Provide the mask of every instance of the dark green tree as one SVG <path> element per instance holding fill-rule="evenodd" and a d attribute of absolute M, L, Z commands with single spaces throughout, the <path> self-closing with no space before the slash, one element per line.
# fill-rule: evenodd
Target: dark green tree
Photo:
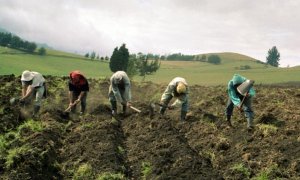
<path fill-rule="evenodd" d="M 132 77 L 136 75 L 137 74 L 138 74 L 137 59 L 135 54 L 131 54 L 133 55 L 130 55 L 127 68 L 127 73 L 129 77 Z"/>
<path fill-rule="evenodd" d="M 120 54 L 122 61 L 121 59 L 123 70 L 123 71 L 127 71 L 127 69 L 129 58 L 129 52 L 127 48 L 126 49 L 126 44 L 123 44 L 120 48 L 119 50 Z"/>
<path fill-rule="evenodd" d="M 129 59 L 129 53 L 128 49 L 127 49 L 125 44 L 123 44 L 120 48 L 116 47 L 113 52 L 112 56 L 111 56 L 109 65 L 112 72 L 120 71 L 124 71 L 127 72 L 127 68 Z"/>
<path fill-rule="evenodd" d="M 10 42 L 12 38 L 12 37 L 11 33 L 0 33 L 0 45 L 3 46 L 8 46 L 8 45 Z"/>
<path fill-rule="evenodd" d="M 89 56 L 89 53 L 86 53 L 84 56 L 84 57 L 89 58 L 90 54 Z"/>
<path fill-rule="evenodd" d="M 16 36 L 12 36 L 10 43 L 10 47 L 15 49 L 19 49 L 22 48 L 24 43 L 20 37 Z"/>
<path fill-rule="evenodd" d="M 206 60 L 206 55 L 204 53 L 201 57 L 200 61 L 205 62 Z"/>
<path fill-rule="evenodd" d="M 211 55 L 208 57 L 208 61 L 206 62 L 210 63 L 215 64 L 220 64 L 221 62 L 221 58 L 217 55 Z"/>
<path fill-rule="evenodd" d="M 96 53 L 93 51 L 90 56 L 91 60 L 94 60 L 96 56 Z"/>
<path fill-rule="evenodd" d="M 29 53 L 33 53 L 37 47 L 37 45 L 35 43 L 31 42 L 29 42 L 27 46 L 26 45 L 25 50 L 29 52 Z"/>
<path fill-rule="evenodd" d="M 43 47 L 42 47 L 38 49 L 38 54 L 41 55 L 46 55 L 46 49 Z"/>
<path fill-rule="evenodd" d="M 146 76 L 154 73 L 160 68 L 160 62 L 158 58 L 154 60 L 149 60 L 148 56 L 141 54 L 138 55 L 137 65 L 137 69 L 139 73 L 140 76 L 143 76 L 143 80 L 145 80 Z"/>
<path fill-rule="evenodd" d="M 279 66 L 280 54 L 276 47 L 277 46 L 273 46 L 271 50 L 270 48 L 268 51 L 268 56 L 266 58 L 266 63 L 271 65 L 272 66 L 277 67 Z"/>

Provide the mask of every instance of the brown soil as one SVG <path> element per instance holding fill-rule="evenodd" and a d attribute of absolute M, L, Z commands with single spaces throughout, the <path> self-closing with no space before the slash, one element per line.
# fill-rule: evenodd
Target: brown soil
<path fill-rule="evenodd" d="M 132 89 L 133 105 L 143 111 L 139 114 L 130 109 L 125 117 L 120 114 L 114 119 L 110 114 L 110 107 L 107 96 L 109 80 L 90 80 L 90 91 L 88 95 L 88 112 L 84 115 L 63 113 L 68 104 L 67 78 L 46 77 L 49 89 L 48 98 L 44 100 L 40 115 L 34 121 L 43 122 L 43 131 L 36 131 L 29 128 L 23 128 L 20 132 L 20 136 L 16 137 L 12 132 L 16 132 L 23 123 L 30 119 L 31 106 L 10 105 L 9 100 L 13 97 L 18 97 L 21 92 L 20 77 L 10 76 L 0 76 L 0 166 L 0 179 L 97 179 L 105 173 L 112 175 L 121 174 L 124 179 L 249 179 L 257 177 L 292 179 L 297 179 L 300 175 L 300 91 L 298 87 L 280 86 L 255 86 L 257 95 L 253 102 L 253 106 L 255 113 L 255 130 L 251 132 L 246 131 L 246 121 L 243 115 L 236 110 L 232 119 L 234 128 L 227 127 L 224 117 L 224 110 L 227 100 L 226 87 L 222 86 L 211 87 L 197 86 L 192 86 L 190 92 L 190 111 L 186 122 L 179 122 L 180 109 L 167 111 L 165 116 L 159 116 L 157 112 L 159 107 L 155 107 L 155 115 L 150 117 L 149 103 L 158 101 L 166 86 L 150 83 L 133 83 Z M 22 147 L 31 147 L 27 150 L 19 151 L 11 158 L 13 150 Z M 88 165 L 88 169 L 82 170 L 83 165 Z M 6 165 L 12 160 L 11 166 Z M 3 142 L 8 142 L 5 146 Z"/>

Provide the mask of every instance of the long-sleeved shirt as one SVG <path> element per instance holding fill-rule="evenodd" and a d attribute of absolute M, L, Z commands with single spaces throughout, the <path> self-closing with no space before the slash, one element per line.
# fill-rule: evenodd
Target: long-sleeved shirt
<path fill-rule="evenodd" d="M 177 98 L 173 104 L 170 106 L 179 106 L 181 105 L 188 100 L 188 96 L 189 90 L 188 85 L 185 79 L 181 77 L 176 77 L 169 83 L 163 94 L 161 98 L 162 101 L 165 101 L 170 96 L 175 96 Z M 176 91 L 177 86 L 179 82 L 181 82 L 185 84 L 187 89 L 185 93 L 181 94 L 178 97 L 178 93 Z"/>
<path fill-rule="evenodd" d="M 239 106 L 241 102 L 241 101 L 239 97 L 240 96 L 242 96 L 237 90 L 238 85 L 242 84 L 241 83 L 239 84 L 234 84 L 234 80 L 233 79 L 228 82 L 228 94 L 231 100 L 235 106 Z M 255 91 L 253 87 L 251 87 L 249 91 L 249 93 L 250 97 L 254 97 L 255 95 Z M 242 80 L 242 82 L 245 82 L 247 79 L 246 78 L 241 76 Z"/>
<path fill-rule="evenodd" d="M 131 84 L 129 78 L 125 72 L 123 71 L 117 71 L 111 76 L 110 81 L 111 85 L 111 89 L 113 93 L 116 98 L 117 101 L 123 103 L 132 101 L 131 100 Z M 121 95 L 121 91 L 123 92 Z"/>

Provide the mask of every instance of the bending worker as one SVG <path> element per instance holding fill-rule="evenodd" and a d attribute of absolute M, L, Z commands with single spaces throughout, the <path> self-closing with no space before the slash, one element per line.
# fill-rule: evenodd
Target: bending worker
<path fill-rule="evenodd" d="M 44 96 L 45 90 L 45 80 L 41 73 L 30 71 L 26 70 L 24 71 L 23 72 L 21 77 L 22 87 L 22 97 L 20 100 L 20 102 L 24 102 L 34 94 L 35 95 L 35 99 L 34 106 L 33 116 L 36 116 L 40 109 L 43 96 Z"/>
<path fill-rule="evenodd" d="M 130 107 L 131 105 L 131 84 L 129 78 L 126 73 L 127 72 L 121 71 L 117 71 L 112 75 L 110 79 L 109 96 L 109 100 L 111 104 L 112 110 L 112 114 L 113 116 L 116 115 L 117 111 L 117 102 L 121 103 L 123 109 L 122 110 L 122 114 L 125 114 L 126 112 L 127 107 Z"/>
<path fill-rule="evenodd" d="M 248 130 L 252 130 L 254 126 L 253 127 L 253 122 L 254 114 L 251 106 L 252 102 L 252 99 L 255 95 L 255 91 L 252 86 L 254 82 L 255 81 L 249 80 L 248 80 L 244 77 L 238 74 L 234 74 L 233 78 L 229 81 L 228 86 L 228 95 L 229 97 L 225 113 L 226 113 L 227 121 L 229 126 L 232 126 L 231 122 L 231 118 L 234 107 L 235 106 L 240 110 L 244 110 L 245 115 L 247 119 L 247 126 Z"/>
<path fill-rule="evenodd" d="M 86 102 L 87 96 L 89 89 L 89 85 L 87 80 L 84 76 L 80 71 L 76 70 L 77 71 L 72 71 L 69 76 L 70 78 L 70 80 L 68 84 L 69 88 L 69 108 L 71 108 L 71 112 L 75 112 L 76 110 L 76 105 L 79 103 L 81 103 L 81 108 L 80 115 L 84 114 L 86 109 Z"/>
<path fill-rule="evenodd" d="M 189 90 L 188 85 L 185 79 L 181 77 L 176 77 L 169 83 L 163 94 L 161 98 L 160 105 L 161 103 L 160 114 L 162 115 L 164 114 L 166 109 L 173 109 L 173 108 L 181 106 L 181 113 L 180 120 L 185 120 L 188 109 L 189 104 L 188 103 L 188 96 Z M 173 97 L 177 98 L 173 104 L 172 105 L 168 106 L 169 103 Z"/>

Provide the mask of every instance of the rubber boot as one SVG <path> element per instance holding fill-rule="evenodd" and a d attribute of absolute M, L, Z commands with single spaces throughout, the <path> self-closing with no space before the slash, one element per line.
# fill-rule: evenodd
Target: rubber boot
<path fill-rule="evenodd" d="M 162 115 L 164 115 L 166 108 L 164 107 L 160 107 L 160 109 L 159 113 Z"/>
<path fill-rule="evenodd" d="M 126 105 L 122 105 L 122 114 L 125 115 L 126 115 L 127 106 Z"/>
<path fill-rule="evenodd" d="M 187 111 L 181 111 L 181 115 L 180 119 L 181 121 L 185 121 L 186 119 L 186 117 Z"/>
<path fill-rule="evenodd" d="M 232 127 L 231 118 L 231 116 L 229 115 L 227 115 L 227 118 L 226 118 L 228 126 Z"/>
<path fill-rule="evenodd" d="M 247 129 L 248 131 L 252 131 L 254 128 L 253 122 L 253 118 L 247 118 Z"/>
<path fill-rule="evenodd" d="M 36 117 L 40 109 L 40 106 L 35 105 L 34 107 L 33 116 L 34 117 Z"/>
<path fill-rule="evenodd" d="M 114 116 L 117 114 L 117 102 L 115 101 L 110 101 L 112 109 L 111 115 Z"/>

